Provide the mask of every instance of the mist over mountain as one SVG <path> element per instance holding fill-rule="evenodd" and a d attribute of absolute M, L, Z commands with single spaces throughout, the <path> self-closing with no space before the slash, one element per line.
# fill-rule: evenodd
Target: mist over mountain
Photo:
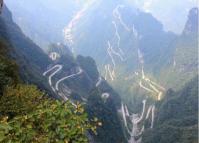
<path fill-rule="evenodd" d="M 63 42 L 63 35 L 62 31 L 64 26 L 69 22 L 75 12 L 78 10 L 80 6 L 75 2 L 71 1 L 65 1 L 61 3 L 52 1 L 44 2 L 41 0 L 37 0 L 33 2 L 28 1 L 24 0 L 16 1 L 11 0 L 7 0 L 6 3 L 11 10 L 12 10 L 13 14 L 14 21 L 22 28 L 23 32 L 31 38 L 38 44 L 43 48 L 47 48 L 47 46 L 51 43 L 59 42 Z"/>
<path fill-rule="evenodd" d="M 188 19 L 185 25 L 185 27 L 183 31 L 183 34 L 185 35 L 188 34 L 186 35 L 191 34 L 189 35 L 193 34 L 197 34 L 198 28 L 198 8 L 196 7 L 194 8 L 192 8 L 189 12 Z"/>
<path fill-rule="evenodd" d="M 0 104 L 0 141 L 7 142 L 16 140 L 20 142 L 43 142 L 47 141 L 51 142 L 112 143 L 195 143 L 198 139 L 198 115 L 198 53 L 198 10 L 194 1 L 183 0 L 174 2 L 170 1 L 161 2 L 154 0 L 137 1 L 125 0 L 86 0 L 65 1 L 41 0 L 30 1 L 24 0 L 18 1 L 6 0 L 0 18 Z M 29 110 L 27 104 L 34 108 Z M 177 13 L 182 9 L 182 14 Z M 24 133 L 28 138 L 23 138 Z M 180 23 L 176 28 L 176 22 Z M 30 86 L 35 85 L 34 90 Z M 158 12 L 162 7 L 162 12 Z M 37 95 L 42 96 L 37 99 Z"/>
<path fill-rule="evenodd" d="M 198 3 L 197 0 L 174 0 L 176 1 L 170 0 L 165 1 L 151 0 L 141 0 L 137 1 L 132 0 L 128 0 L 131 4 L 135 5 L 144 11 L 147 12 L 151 13 L 153 16 L 163 23 L 165 31 L 171 31 L 176 33 L 179 34 L 182 32 L 186 21 L 187 20 L 186 17 L 190 9 L 194 7 L 198 7 Z"/>
<path fill-rule="evenodd" d="M 102 1 L 90 0 L 85 1 L 79 0 L 72 1 L 68 0 L 65 1 L 61 0 L 55 2 L 52 0 L 43 1 L 41 0 L 36 0 L 33 2 L 22 0 L 19 1 L 7 0 L 5 2 L 13 13 L 13 17 L 15 22 L 21 27 L 23 32 L 27 35 L 33 39 L 33 41 L 40 45 L 44 49 L 52 42 L 58 42 L 63 41 L 63 30 L 65 26 L 69 23 L 76 14 L 76 13 L 82 9 L 84 9 L 85 5 L 91 5 L 88 7 L 93 7 Z M 190 8 L 198 6 L 196 0 L 192 1 L 185 0 L 181 1 L 166 1 L 162 2 L 154 0 L 139 1 L 125 0 L 122 1 L 118 1 L 118 3 L 125 3 L 128 5 L 140 10 L 151 14 L 160 21 L 163 25 L 163 29 L 167 31 L 171 31 L 179 34 L 182 32 L 184 25 L 186 21 L 186 16 Z M 114 3 L 110 1 L 110 7 Z M 29 24 L 33 28 L 29 29 Z M 180 13 L 176 11 L 181 11 Z M 37 18 L 37 20 L 33 19 Z"/>

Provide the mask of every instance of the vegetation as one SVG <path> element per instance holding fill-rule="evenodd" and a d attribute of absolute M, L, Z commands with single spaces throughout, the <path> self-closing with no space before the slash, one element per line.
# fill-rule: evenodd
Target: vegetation
<path fill-rule="evenodd" d="M 165 143 L 197 143 L 198 139 L 198 77 L 193 78 L 191 82 L 187 83 L 184 88 L 177 92 L 170 90 L 169 91 L 166 96 L 164 100 L 160 103 L 159 108 L 157 115 L 157 120 L 156 127 L 152 130 L 147 130 L 144 135 L 143 140 L 144 143 L 160 143 L 158 142 Z"/>
<path fill-rule="evenodd" d="M 54 142 L 65 143 L 71 143 L 69 142 L 81 143 L 88 142 L 86 135 L 86 131 L 90 129 L 94 129 L 89 123 L 86 115 L 82 107 L 78 105 L 78 108 L 74 108 L 70 103 L 62 103 L 58 101 L 50 100 L 43 100 L 33 111 L 27 114 L 19 114 L 11 119 L 7 116 L 2 117 L 0 124 L 0 141 L 4 143 L 11 142 L 21 142 L 19 143 L 33 142 L 38 143 L 49 142 L 56 143 Z M 17 108 L 19 106 L 13 105 Z M 33 87 L 29 87 L 30 89 Z"/>
<path fill-rule="evenodd" d="M 49 53 L 56 52 L 61 56 L 57 60 L 52 62 L 42 50 L 23 34 L 19 27 L 13 22 L 11 14 L 6 6 L 0 18 L 0 39 L 4 39 L 5 43 L 0 40 L 0 142 L 5 143 L 57 143 L 81 143 L 88 142 L 89 130 L 95 131 L 99 134 L 92 136 L 96 142 L 110 143 L 111 142 L 117 143 L 126 142 L 117 113 L 121 105 L 121 101 L 119 97 L 104 80 L 101 83 L 98 87 L 95 86 L 99 76 L 95 61 L 89 57 L 79 56 L 75 59 L 67 46 L 60 44 L 53 44 L 49 45 Z M 99 4 L 101 10 L 93 8 L 84 15 L 90 17 L 97 16 L 99 20 L 87 22 L 87 18 L 83 18 L 84 22 L 76 27 L 74 34 L 76 40 L 74 45 L 78 52 L 85 55 L 90 55 L 96 59 L 98 63 L 103 65 L 109 63 L 110 59 L 106 56 L 107 48 L 107 39 L 112 43 L 120 41 L 120 45 L 124 52 L 126 61 L 122 62 L 116 61 L 117 65 L 115 70 L 118 79 L 111 83 L 124 98 L 124 102 L 128 104 L 132 113 L 137 113 L 139 109 L 140 104 L 147 92 L 141 90 L 138 83 L 140 77 L 134 76 L 134 71 L 139 72 L 141 68 L 138 61 L 137 48 L 141 50 L 144 56 L 144 68 L 146 75 L 155 81 L 159 82 L 167 88 L 181 88 L 182 85 L 197 74 L 197 56 L 196 51 L 198 42 L 198 38 L 195 34 L 191 35 L 184 34 L 180 36 L 175 35 L 169 32 L 164 32 L 161 24 L 149 14 L 144 13 L 139 10 L 136 14 L 128 8 L 124 8 L 121 14 L 124 20 L 130 27 L 134 27 L 142 37 L 139 38 L 130 32 L 123 31 L 119 25 L 117 26 L 120 38 L 115 38 L 115 31 L 109 15 L 112 15 L 113 9 L 119 3 L 111 2 Z M 196 78 L 178 92 L 169 90 L 164 100 L 159 103 L 155 120 L 155 129 L 146 129 L 143 138 L 143 143 L 197 143 L 197 135 L 198 119 L 197 115 L 198 111 L 197 105 L 198 105 L 197 95 L 198 91 L 197 78 Z M 84 112 L 84 108 L 79 104 L 75 107 L 68 102 L 65 103 L 60 101 L 49 99 L 45 93 L 37 88 L 44 89 L 57 98 L 58 96 L 54 94 L 45 78 L 42 74 L 48 65 L 60 64 L 64 66 L 60 73 L 53 76 L 56 80 L 77 72 L 78 65 L 84 70 L 81 74 L 71 80 L 67 79 L 59 86 L 63 88 L 67 87 L 72 91 L 71 99 L 86 102 L 85 109 L 88 115 Z M 109 97 L 102 96 L 103 93 L 109 93 Z M 47 35 L 48 39 L 55 34 Z M 43 45 L 39 39 L 33 38 Z M 116 44 L 112 44 L 113 48 L 117 48 Z M 96 128 L 96 123 L 102 127 Z M 11 51 L 6 51 L 11 47 Z M 99 66 L 101 70 L 104 66 Z M 98 122 L 98 117 L 102 123 Z M 95 27 L 92 26 L 94 21 Z"/>
<path fill-rule="evenodd" d="M 103 99 L 101 96 L 102 93 L 97 89 L 94 89 L 91 93 L 90 97 L 88 99 L 88 103 L 86 107 L 86 111 L 87 111 L 90 118 L 92 118 L 96 117 L 101 121 L 103 126 L 97 128 L 97 135 L 94 135 L 96 142 L 109 143 L 126 143 L 126 140 L 123 134 L 119 118 L 118 118 L 116 106 L 113 104 L 115 104 L 111 98 L 117 98 L 115 97 L 110 97 L 106 99 Z"/>
<path fill-rule="evenodd" d="M 92 126 L 88 120 L 87 115 L 84 111 L 83 107 L 79 104 L 75 108 L 71 103 L 67 102 L 65 103 L 51 99 L 47 98 L 46 94 L 37 89 L 37 87 L 32 85 L 27 85 L 20 83 L 20 82 L 17 70 L 17 65 L 11 60 L 5 56 L 5 52 L 8 48 L 0 41 L 1 48 L 0 49 L 0 142 L 5 143 L 11 142 L 14 143 L 28 143 L 26 142 L 35 143 L 57 143 L 55 142 L 64 143 L 84 143 L 88 142 L 87 135 L 87 131 L 90 130 L 95 131 L 96 127 L 95 125 L 98 121 L 96 118 L 93 122 Z"/>
<path fill-rule="evenodd" d="M 77 60 L 80 65 L 94 81 L 98 80 L 99 75 L 97 67 L 95 62 L 94 59 L 93 59 L 90 57 L 84 57 L 80 55 L 78 55 L 77 58 Z"/>
<path fill-rule="evenodd" d="M 7 131 L 5 135 L 5 129 L 0 133 L 7 138 L 3 141 L 7 143 L 7 139 L 12 139 L 9 133 L 16 132 L 14 125 L 20 123 L 19 128 L 27 128 L 23 126 L 24 124 L 21 119 L 28 116 L 28 118 L 38 120 L 41 130 L 46 123 L 42 120 L 51 120 L 52 118 L 56 118 L 58 122 L 66 123 L 64 118 L 60 119 L 58 115 L 65 109 L 62 106 L 62 110 L 55 115 L 54 113 L 55 111 L 51 109 L 51 103 L 44 93 L 40 92 L 36 87 L 22 84 L 22 82 L 25 83 L 37 85 L 38 88 L 46 91 L 51 96 L 58 98 L 58 97 L 52 90 L 48 84 L 47 80 L 42 74 L 46 69 L 49 65 L 58 64 L 63 64 L 63 71 L 54 77 L 59 78 L 65 76 L 75 72 L 77 66 L 81 66 L 83 68 L 84 72 L 76 78 L 72 78 L 72 80 L 65 80 L 64 83 L 72 91 L 71 98 L 76 101 L 82 101 L 82 99 L 86 99 L 90 96 L 90 92 L 95 84 L 98 78 L 98 74 L 97 70 L 96 65 L 91 58 L 84 58 L 80 63 L 79 58 L 70 57 L 70 53 L 61 51 L 61 49 L 68 49 L 62 45 L 58 44 L 53 44 L 49 46 L 49 52 L 58 52 L 61 56 L 61 58 L 53 62 L 49 60 L 45 53 L 28 38 L 24 35 L 20 29 L 13 21 L 10 13 L 6 6 L 0 18 L 0 38 L 4 39 L 6 43 L 10 44 L 9 59 L 12 58 L 16 62 L 19 67 L 19 74 L 21 78 L 21 83 L 17 82 L 14 84 L 4 84 L 1 96 L 2 96 L 2 113 L 2 123 L 10 125 L 13 129 Z M 108 112 L 112 111 L 115 116 L 117 114 L 117 110 L 110 110 L 116 106 L 115 101 L 120 102 L 119 96 L 116 93 L 112 94 L 109 89 L 111 87 L 103 82 L 101 86 L 104 92 L 109 92 L 114 98 L 110 99 L 112 104 L 103 107 L 98 110 L 93 110 L 98 113 L 92 115 L 95 115 L 99 113 Z M 98 130 L 99 138 L 99 142 L 106 139 L 110 142 L 112 140 L 120 142 L 123 137 L 123 133 L 120 131 L 122 127 L 118 127 L 116 131 L 118 130 L 117 136 L 113 136 L 115 132 L 110 132 L 110 136 L 103 137 L 101 136 L 104 130 Z M 82 116 L 79 116 L 79 114 L 72 111 L 77 109 L 73 107 L 69 108 L 66 112 L 73 112 L 67 116 L 71 116 L 67 122 L 68 124 L 73 116 L 81 118 L 82 123 L 86 129 L 88 121 L 85 113 L 82 113 Z M 54 141 L 49 137 L 53 137 L 50 131 L 56 132 L 55 128 L 48 129 L 49 132 L 39 132 L 41 136 L 41 142 L 42 139 L 50 138 L 49 142 L 61 142 L 65 140 Z M 70 132 L 74 132 L 76 139 L 85 138 L 87 133 L 83 134 L 77 134 L 75 130 L 81 131 L 81 128 L 74 128 L 66 128 L 70 131 L 65 131 L 66 135 Z M 45 104 L 42 102 L 48 102 L 48 112 L 44 114 L 44 118 L 34 118 L 39 116 L 38 114 L 40 110 L 46 111 L 45 107 L 39 106 Z M 28 124 L 32 126 L 31 132 L 33 131 L 37 133 L 39 129 L 35 127 L 35 123 L 28 120 Z M 30 141 L 17 141 L 13 138 L 12 142 L 37 142 L 34 140 L 37 135 L 32 135 L 32 138 L 29 138 Z M 114 131 L 114 126 L 111 124 L 102 125 L 108 130 Z M 97 122 L 95 116 L 88 116 L 90 121 L 94 118 L 94 123 Z M 77 142 L 71 135 L 68 142 Z M 88 103 L 91 109 L 96 105 L 89 103 Z M 9 108 L 5 108 L 6 106 L 10 106 L 11 103 L 16 104 Z M 22 130 L 22 134 L 29 134 L 29 132 L 23 132 L 26 130 Z M 16 98 L 17 93 L 20 92 L 22 93 Z M 22 139 L 22 136 L 17 136 L 17 139 Z M 115 120 L 119 121 L 118 117 L 114 116 L 113 118 L 118 118 Z M 109 120 L 109 118 L 105 118 L 102 120 Z M 114 125 L 120 126 L 116 122 Z M 7 73 L 4 69 L 3 74 Z M 13 101 L 6 102 L 11 99 Z M 96 129 L 95 125 L 92 129 Z M 79 121 L 74 121 L 76 124 Z M 93 93 L 93 99 L 95 96 Z M 31 105 L 31 108 L 27 107 Z M 9 91 L 12 90 L 11 94 Z M 36 109 L 41 107 L 41 109 Z M 86 117 L 86 121 L 84 120 Z M 39 99 L 42 98 L 43 100 Z M 51 114 L 48 116 L 46 115 Z"/>
<path fill-rule="evenodd" d="M 16 84 L 19 80 L 18 74 L 17 71 L 17 66 L 15 62 L 7 59 L 5 55 L 6 55 L 8 48 L 8 46 L 2 41 L 0 41 L 0 95 L 1 95 L 6 84 L 7 85 Z"/>

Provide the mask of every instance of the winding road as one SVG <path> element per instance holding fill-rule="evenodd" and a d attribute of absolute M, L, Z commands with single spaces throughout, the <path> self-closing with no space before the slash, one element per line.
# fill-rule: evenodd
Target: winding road
<path fill-rule="evenodd" d="M 120 12 L 119 9 L 121 9 L 125 7 L 124 5 L 117 5 L 115 9 L 113 11 L 113 16 L 120 21 L 121 25 L 128 31 L 130 32 L 131 30 L 125 23 L 123 20 Z"/>
<path fill-rule="evenodd" d="M 113 48 L 113 47 L 110 41 L 109 40 L 107 41 L 108 45 L 107 52 L 109 57 L 110 57 L 112 64 L 113 65 L 107 64 L 109 65 L 105 66 L 105 80 L 107 80 L 107 72 L 109 72 L 109 75 L 112 81 L 115 79 L 115 72 L 116 62 L 114 58 L 114 55 L 118 57 L 119 57 L 119 59 L 123 62 L 127 60 L 122 56 L 124 56 L 124 52 L 123 51 L 120 47 L 120 43 L 121 39 L 120 35 L 118 31 L 118 27 L 116 23 L 116 21 L 112 21 L 113 27 L 114 25 L 115 33 L 114 37 L 118 38 L 117 39 L 117 47 Z M 124 8 L 124 5 L 117 5 L 115 9 L 113 10 L 112 14 L 115 20 L 118 20 L 120 24 L 124 27 L 126 31 L 130 32 L 131 30 L 125 23 L 122 19 L 121 14 L 119 10 L 120 9 Z M 112 71 L 110 71 L 110 68 L 112 68 Z M 117 48 L 117 50 L 114 49 Z M 113 74 L 114 72 L 114 76 Z"/>
<path fill-rule="evenodd" d="M 52 77 L 56 75 L 63 67 L 62 65 L 56 65 L 54 66 L 45 72 L 44 71 L 43 76 L 46 76 L 47 74 L 55 69 L 56 69 L 53 73 L 49 75 L 48 80 L 50 86 L 54 92 L 56 92 L 54 87 L 52 85 Z"/>
<path fill-rule="evenodd" d="M 149 115 L 152 110 L 151 128 L 152 126 L 153 128 L 154 116 L 154 112 L 155 108 L 152 106 L 150 106 L 147 112 L 147 115 L 146 112 L 146 99 L 142 101 L 143 105 L 141 115 L 140 113 L 140 118 L 138 114 L 129 114 L 129 112 L 127 106 L 122 103 L 121 105 L 121 109 L 120 110 L 122 114 L 122 119 L 123 117 L 124 124 L 127 130 L 130 135 L 130 138 L 128 142 L 131 143 L 141 143 L 142 138 L 140 137 L 139 139 L 139 136 L 141 136 L 145 129 L 144 124 L 141 129 L 137 126 L 143 121 L 144 121 L 149 118 Z M 132 127 L 130 130 L 127 123 L 127 117 L 131 119 Z M 146 115 L 147 117 L 144 116 Z"/>
<path fill-rule="evenodd" d="M 136 124 L 140 123 L 143 119 L 146 107 L 146 100 L 141 101 L 143 102 L 143 110 L 141 116 L 140 115 L 139 119 L 135 120 L 134 123 Z"/>
<path fill-rule="evenodd" d="M 74 77 L 81 74 L 83 71 L 79 66 L 78 69 L 79 71 L 77 73 L 73 74 L 70 75 L 62 78 L 56 82 L 56 86 L 55 87 L 58 92 L 59 89 L 59 84 L 65 80 L 69 79 L 70 78 Z"/>
<path fill-rule="evenodd" d="M 83 71 L 79 66 L 78 69 L 79 71 L 77 73 L 73 74 L 70 75 L 62 78 L 56 82 L 55 87 L 52 85 L 52 78 L 59 72 L 63 69 L 63 65 L 54 65 L 54 66 L 43 73 L 43 76 L 47 76 L 48 73 L 52 72 L 48 77 L 48 82 L 52 90 L 60 96 L 64 101 L 68 101 L 69 100 L 65 94 L 64 95 L 62 91 L 61 93 L 61 89 L 59 89 L 59 84 L 65 80 L 76 76 L 81 74 Z M 71 104 L 76 107 L 76 106 L 70 99 Z M 69 91 L 67 91 L 67 93 L 72 93 Z M 67 90 L 67 88 L 64 89 Z"/>
<path fill-rule="evenodd" d="M 102 83 L 102 79 L 101 75 L 98 79 L 97 84 L 96 82 L 96 87 L 97 87 Z"/>

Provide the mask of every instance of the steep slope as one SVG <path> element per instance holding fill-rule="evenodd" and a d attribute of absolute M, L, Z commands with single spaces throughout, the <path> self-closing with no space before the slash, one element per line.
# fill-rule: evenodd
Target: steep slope
<path fill-rule="evenodd" d="M 143 12 L 136 8 L 128 5 L 125 1 L 121 0 L 115 1 L 111 0 L 107 2 L 100 0 L 84 11 L 70 30 L 71 32 L 72 42 L 68 35 L 68 28 L 66 25 L 66 41 L 75 52 L 75 53 L 93 57 L 98 65 L 100 72 L 104 77 L 117 91 L 133 110 L 136 109 L 137 104 L 140 104 L 146 94 L 148 97 L 148 92 L 139 84 L 143 78 L 142 73 L 145 73 L 145 80 L 149 78 L 154 82 L 162 87 L 166 85 L 161 79 L 159 75 L 161 70 L 162 69 L 167 66 L 170 61 L 175 50 L 173 46 L 177 36 L 172 33 L 164 31 L 161 23 L 148 13 Z"/>
<path fill-rule="evenodd" d="M 8 45 L 9 49 L 9 56 L 15 60 L 20 67 L 20 75 L 24 81 L 25 82 L 37 84 L 40 88 L 47 89 L 48 89 L 48 87 L 43 80 L 45 80 L 44 79 L 41 73 L 50 62 L 49 58 L 43 52 L 43 51 L 28 38 L 24 35 L 20 29 L 12 20 L 12 16 L 6 6 L 4 6 L 2 13 L 0 16 L 0 38 Z"/>
<path fill-rule="evenodd" d="M 145 74 L 158 84 L 160 84 L 166 88 L 182 86 L 181 82 L 187 74 L 185 70 L 180 73 L 179 69 L 184 69 L 179 65 L 186 64 L 186 61 L 192 62 L 193 58 L 188 60 L 185 58 L 184 63 L 182 63 L 182 57 L 184 52 L 183 48 L 177 48 L 180 47 L 197 47 L 191 42 L 193 39 L 188 40 L 187 36 L 178 36 L 170 32 L 165 32 L 161 23 L 154 18 L 150 13 L 146 13 L 134 7 L 128 5 L 130 4 L 124 0 L 111 0 L 107 2 L 102 0 L 96 1 L 94 0 L 78 4 L 76 2 L 70 1 L 59 2 L 55 3 L 51 0 L 44 2 L 40 0 L 37 0 L 31 3 L 23 0 L 17 3 L 10 0 L 6 2 L 15 13 L 15 21 L 22 27 L 23 31 L 35 41 L 46 48 L 48 47 L 49 41 L 54 43 L 62 41 L 63 31 L 64 31 L 65 42 L 69 45 L 69 48 L 77 54 L 81 54 L 85 56 L 91 56 L 96 62 L 99 68 L 100 73 L 106 78 L 121 95 L 125 96 L 126 101 L 130 101 L 137 95 L 144 95 L 143 91 L 140 91 L 140 86 L 135 82 L 139 82 L 139 79 L 135 73 L 141 73 L 142 66 L 144 68 Z M 42 21 L 32 21 L 32 17 L 37 17 L 37 19 Z M 193 77 L 191 71 L 189 75 L 189 80 Z M 48 41 L 48 44 L 42 44 L 43 41 Z M 177 77 L 182 79 L 171 81 Z M 28 25 L 35 27 L 30 29 Z M 193 57 L 189 55 L 185 57 Z M 37 12 L 41 13 L 38 16 Z M 45 16 L 50 14 L 50 17 Z M 66 7 L 66 14 L 64 7 Z"/>
<path fill-rule="evenodd" d="M 28 38 L 22 33 L 20 29 L 12 20 L 12 16 L 6 6 L 5 7 L 0 19 L 0 33 L 1 41 L 7 44 L 8 50 L 8 56 L 14 60 L 19 66 L 20 75 L 24 82 L 37 85 L 40 89 L 44 90 L 49 93 L 55 97 L 65 101 L 70 100 L 73 105 L 76 106 L 77 102 L 84 104 L 91 119 L 97 116 L 102 122 L 102 128 L 98 128 L 98 135 L 93 135 L 95 140 L 98 142 L 108 143 L 113 140 L 116 142 L 125 142 L 125 138 L 122 131 L 122 127 L 120 121 L 118 117 L 117 112 L 120 106 L 121 100 L 119 96 L 107 83 L 99 74 L 94 60 L 89 57 L 78 56 L 77 58 L 74 58 L 68 47 L 62 44 L 52 44 L 49 48 L 48 52 L 49 55 L 44 54 L 44 52 Z M 110 116 L 115 122 L 111 124 L 107 124 Z M 103 132 L 108 132 L 110 130 L 108 138 L 103 136 Z M 96 106 L 100 107 L 93 111 L 90 109 Z M 92 90 L 97 90 L 98 94 L 93 94 Z M 3 75 L 0 75 L 0 79 L 4 80 Z M 102 102 L 99 106 L 97 102 Z M 102 118 L 101 115 L 105 115 Z M 115 133 L 118 136 L 114 136 Z M 7 77 L 9 78 L 9 73 Z"/>
<path fill-rule="evenodd" d="M 5 41 L 0 41 L 0 143 L 15 142 L 25 142 L 23 143 L 33 142 L 37 143 L 42 142 L 75 142 L 88 143 L 87 130 L 95 128 L 97 123 L 102 123 L 96 120 L 95 120 L 93 125 L 88 121 L 88 117 L 85 111 L 82 106 L 77 108 L 73 107 L 69 102 L 64 103 L 57 100 L 53 100 L 40 90 L 34 85 L 30 85 L 21 82 L 18 71 L 18 67 L 14 60 L 10 58 L 8 54 L 10 49 L 13 48 L 8 46 Z M 77 126 L 81 126 L 78 129 Z"/>
<path fill-rule="evenodd" d="M 162 123 L 154 124 L 159 120 L 158 116 L 168 117 L 166 115 L 155 115 L 157 107 L 156 101 L 164 100 L 163 96 L 166 90 L 171 87 L 180 88 L 183 84 L 196 75 L 197 71 L 197 56 L 196 52 L 198 41 L 197 25 L 196 25 L 198 10 L 196 9 L 191 10 L 188 22 L 182 35 L 177 36 L 172 33 L 163 31 L 162 25 L 151 15 L 134 8 L 128 6 L 121 0 L 105 2 L 101 0 L 92 4 L 92 7 L 86 6 L 80 9 L 65 28 L 65 39 L 69 46 L 64 45 L 59 43 L 50 45 L 48 52 L 48 56 L 44 54 L 42 50 L 29 39 L 23 35 L 17 25 L 13 23 L 9 12 L 6 7 L 0 20 L 1 33 L 1 38 L 10 44 L 11 49 L 10 56 L 15 59 L 20 66 L 21 74 L 24 81 L 36 84 L 41 88 L 51 91 L 52 95 L 65 101 L 69 99 L 75 107 L 77 101 L 85 104 L 86 109 L 90 118 L 97 117 L 102 121 L 102 127 L 98 129 L 98 135 L 93 135 L 96 142 L 110 143 L 111 142 L 125 142 L 127 137 L 130 143 L 139 142 L 142 140 L 142 134 L 150 128 L 156 130 L 155 126 Z M 122 95 L 124 102 L 122 102 L 118 94 L 108 85 L 107 81 L 112 84 L 117 91 Z M 83 57 L 85 56 L 92 56 L 97 62 L 99 66 L 100 72 L 99 74 L 95 61 L 90 57 Z M 83 56 L 73 57 L 73 52 L 83 54 Z M 123 125 L 119 123 L 118 113 L 123 121 Z M 74 49 L 71 53 L 69 48 Z M 159 114 L 164 114 L 164 111 Z M 101 75 L 104 75 L 104 79 Z"/>
<path fill-rule="evenodd" d="M 5 86 L 10 85 L 15 85 L 18 81 L 19 83 L 19 79 L 17 70 L 18 70 L 17 66 L 15 62 L 9 59 L 7 53 L 9 49 L 7 44 L 6 46 L 6 43 L 0 40 L 0 95 L 2 95 L 3 91 L 5 87 Z"/>
<path fill-rule="evenodd" d="M 125 62 L 120 61 L 120 57 L 115 54 L 113 54 L 116 63 L 126 65 L 128 70 L 130 68 L 127 66 L 134 66 L 130 69 L 133 69 L 137 68 L 138 61 L 137 58 L 137 51 L 139 47 L 142 53 L 143 53 L 147 68 L 151 67 L 151 69 L 155 69 L 154 60 L 160 60 L 160 64 L 164 60 L 162 56 L 166 50 L 169 56 L 169 45 L 174 38 L 175 38 L 173 34 L 164 32 L 161 23 L 156 20 L 151 14 L 145 13 L 134 7 L 131 7 L 121 0 L 111 1 L 107 2 L 103 1 L 99 1 L 99 2 L 88 9 L 81 18 L 76 24 L 73 34 L 74 34 L 74 47 L 77 53 L 80 53 L 84 55 L 88 55 L 94 57 L 97 61 L 98 64 L 105 64 L 110 62 L 109 55 L 107 52 L 108 46 L 108 41 L 110 42 L 111 46 L 115 52 L 120 54 L 128 60 Z M 100 56 L 104 56 L 103 60 L 101 60 Z M 96 48 L 98 52 L 94 52 Z M 123 52 L 119 51 L 122 50 Z M 150 66 L 153 65 L 153 67 Z"/>
<path fill-rule="evenodd" d="M 76 53 L 93 57 L 96 61 L 100 72 L 104 77 L 117 91 L 121 95 L 122 95 L 127 102 L 132 101 L 135 96 L 148 95 L 144 92 L 139 90 L 143 88 L 138 84 L 142 75 L 142 71 L 144 72 L 146 77 L 151 79 L 151 80 L 165 89 L 172 88 L 170 87 L 179 88 L 186 82 L 185 78 L 188 76 L 187 81 L 191 79 L 196 74 L 197 60 L 197 56 L 196 52 L 198 39 L 195 33 L 197 33 L 197 8 L 192 11 L 193 15 L 189 16 L 192 20 L 186 24 L 186 31 L 192 29 L 191 33 L 183 32 L 183 34 L 178 36 L 170 32 L 165 32 L 161 23 L 154 18 L 151 14 L 140 11 L 140 10 L 130 6 L 122 0 L 115 1 L 108 1 L 110 2 L 100 1 L 96 2 L 90 7 L 86 11 L 82 12 L 80 16 L 76 21 L 71 29 L 70 37 L 72 37 L 72 42 L 68 35 L 68 27 L 66 27 L 66 41 L 75 52 Z M 195 24 L 195 28 L 189 24 Z"/>
<path fill-rule="evenodd" d="M 198 77 L 195 77 L 195 78 L 185 85 L 184 88 L 177 92 L 175 92 L 171 90 L 168 91 L 165 97 L 161 103 L 160 104 L 157 111 L 157 119 L 155 128 L 151 130 L 146 131 L 143 138 L 143 142 L 146 143 L 175 143 L 179 142 L 182 143 L 196 143 L 198 140 Z"/>
<path fill-rule="evenodd" d="M 163 99 L 166 90 L 171 87 L 176 88 L 180 88 L 185 83 L 196 75 L 197 71 L 197 56 L 196 52 L 198 39 L 197 34 L 193 34 L 197 28 L 189 24 L 193 22 L 197 21 L 197 14 L 196 10 L 192 10 L 190 16 L 192 20 L 188 20 L 187 29 L 193 29 L 192 32 L 185 32 L 179 36 L 169 32 L 165 32 L 160 22 L 156 20 L 153 16 L 148 13 L 145 13 L 135 8 L 127 6 L 125 2 L 118 0 L 108 2 L 100 1 L 96 2 L 93 6 L 82 12 L 81 15 L 70 30 L 72 39 L 68 38 L 68 27 L 66 27 L 66 40 L 75 52 L 90 56 L 94 58 L 99 66 L 100 72 L 104 77 L 116 90 L 122 97 L 124 101 L 120 110 L 126 131 L 126 135 L 129 139 L 129 142 L 140 142 L 142 139 L 142 133 L 148 128 L 154 128 L 156 117 L 155 113 L 156 107 L 156 101 L 159 101 Z M 193 33 L 188 35 L 184 33 Z"/>
<path fill-rule="evenodd" d="M 84 103 L 90 119 L 97 117 L 102 123 L 102 127 L 97 128 L 97 135 L 93 135 L 96 142 L 103 143 L 109 143 L 113 141 L 116 142 L 125 142 L 125 138 L 123 134 L 121 123 L 118 117 L 117 111 L 119 110 L 121 104 L 121 100 L 118 94 L 114 92 L 114 91 L 107 83 L 99 74 L 97 67 L 94 60 L 89 57 L 77 56 L 77 58 L 71 57 L 72 53 L 65 53 L 61 51 L 68 51 L 68 48 L 59 44 L 54 44 L 54 46 L 50 48 L 49 53 L 49 57 L 51 57 L 53 61 L 44 74 L 48 79 L 49 84 L 54 92 L 63 100 L 70 100 L 75 107 L 77 101 Z M 114 122 L 110 123 L 111 118 Z M 107 136 L 104 136 L 104 133 L 107 133 Z M 55 57 L 51 56 L 54 55 Z"/>
<path fill-rule="evenodd" d="M 194 8 L 190 10 L 185 27 L 182 33 L 176 40 L 174 44 L 174 49 L 175 49 L 171 59 L 169 63 L 166 67 L 162 69 L 162 74 L 161 72 L 160 76 L 163 80 L 167 86 L 169 88 L 173 88 L 180 89 L 181 86 L 191 79 L 196 75 L 198 71 L 197 66 L 198 68 L 198 53 L 197 55 L 198 49 L 198 8 Z"/>

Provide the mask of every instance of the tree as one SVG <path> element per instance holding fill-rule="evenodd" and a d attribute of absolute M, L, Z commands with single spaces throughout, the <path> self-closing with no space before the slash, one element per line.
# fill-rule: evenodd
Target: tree
<path fill-rule="evenodd" d="M 3 115 L 0 120 L 0 142 L 5 143 L 11 142 L 14 143 L 24 143 L 28 142 L 33 143 L 79 143 L 84 143 L 89 142 L 86 135 L 88 130 L 93 130 L 94 132 L 97 126 L 91 125 L 83 108 L 79 103 L 75 108 L 71 103 L 67 102 L 66 103 L 58 101 L 44 97 L 45 95 L 41 91 L 37 90 L 35 86 L 23 85 L 19 85 L 15 87 L 8 87 L 5 91 L 2 98 L 0 100 L 0 111 Z M 96 118 L 94 123 L 98 122 Z"/>
<path fill-rule="evenodd" d="M 9 48 L 8 47 L 4 42 L 0 40 L 0 95 L 2 95 L 3 89 L 6 87 L 4 86 L 12 85 L 16 85 L 19 81 L 18 71 L 18 67 L 15 62 L 7 58 L 7 52 Z"/>

